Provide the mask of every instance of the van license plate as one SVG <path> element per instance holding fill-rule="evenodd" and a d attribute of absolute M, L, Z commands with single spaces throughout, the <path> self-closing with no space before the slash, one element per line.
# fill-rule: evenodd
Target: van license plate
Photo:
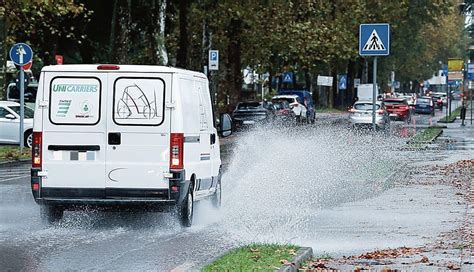
<path fill-rule="evenodd" d="M 256 122 L 251 120 L 246 120 L 242 122 L 244 123 L 242 124 L 253 124 Z"/>

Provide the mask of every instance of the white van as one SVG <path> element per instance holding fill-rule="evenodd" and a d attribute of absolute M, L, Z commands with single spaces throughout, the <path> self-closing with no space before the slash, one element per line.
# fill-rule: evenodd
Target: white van
<path fill-rule="evenodd" d="M 359 101 L 366 100 L 372 100 L 373 94 L 373 84 L 360 84 L 357 88 L 357 96 Z M 376 89 L 376 95 L 375 93 L 376 99 L 377 99 L 379 95 L 379 89 L 377 84 Z"/>
<path fill-rule="evenodd" d="M 204 74 L 175 68 L 155 66 L 113 65 L 59 65 L 43 67 L 39 83 L 34 120 L 31 183 L 34 199 L 40 205 L 42 218 L 49 223 L 60 221 L 64 210 L 72 210 L 81 206 L 161 209 L 166 206 L 176 207 L 182 226 L 188 226 L 192 224 L 194 202 L 206 198 L 211 198 L 215 206 L 219 206 L 221 199 L 220 171 L 221 165 L 219 141 L 214 123 L 213 113 L 207 79 Z M 224 113 L 221 117 L 220 128 L 223 137 L 231 134 L 231 118 Z"/>

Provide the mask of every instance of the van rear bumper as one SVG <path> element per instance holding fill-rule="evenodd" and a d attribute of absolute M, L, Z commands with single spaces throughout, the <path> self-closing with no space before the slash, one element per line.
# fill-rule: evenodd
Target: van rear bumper
<path fill-rule="evenodd" d="M 41 205 L 48 205 L 61 206 L 65 208 L 73 208 L 77 206 L 117 207 L 142 207 L 147 208 L 174 205 L 180 205 L 183 201 L 189 189 L 190 181 L 185 180 L 184 170 L 173 172 L 173 178 L 169 178 L 169 188 L 76 188 L 54 187 L 45 187 L 39 186 L 38 190 L 33 190 L 33 196 L 36 202 Z M 37 175 L 36 171 L 32 170 L 32 188 L 34 183 L 41 183 L 41 179 Z M 172 187 L 177 188 L 172 191 Z"/>

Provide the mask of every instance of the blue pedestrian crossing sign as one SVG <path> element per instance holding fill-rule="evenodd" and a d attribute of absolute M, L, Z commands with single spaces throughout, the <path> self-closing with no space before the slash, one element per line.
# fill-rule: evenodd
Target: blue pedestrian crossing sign
<path fill-rule="evenodd" d="M 361 24 L 359 30 L 359 54 L 362 56 L 388 56 L 390 53 L 390 24 Z"/>
<path fill-rule="evenodd" d="M 19 66 L 23 66 L 31 61 L 33 56 L 33 52 L 30 46 L 24 43 L 17 43 L 11 47 L 9 54 L 10 58 L 13 62 L 15 64 Z"/>
<path fill-rule="evenodd" d="M 338 83 L 339 90 L 346 90 L 347 88 L 347 75 L 343 74 L 345 75 L 339 75 L 339 85 Z"/>
<path fill-rule="evenodd" d="M 293 73 L 291 72 L 285 72 L 284 74 L 283 72 L 282 78 L 282 82 L 285 83 L 293 83 Z"/>

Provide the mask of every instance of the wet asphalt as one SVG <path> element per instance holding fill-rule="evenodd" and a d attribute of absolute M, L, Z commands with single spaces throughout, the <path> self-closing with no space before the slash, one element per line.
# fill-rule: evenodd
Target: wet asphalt
<path fill-rule="evenodd" d="M 131 215 L 122 213 L 89 211 L 77 212 L 66 212 L 63 220 L 59 225 L 48 227 L 42 225 L 39 216 L 39 209 L 32 197 L 29 182 L 29 165 L 20 164 L 6 168 L 0 165 L 0 267 L 2 271 L 48 271 L 91 270 L 136 271 L 152 270 L 157 271 L 176 271 L 197 270 L 229 249 L 249 242 L 227 232 L 222 223 L 218 212 L 209 210 L 207 203 L 201 203 L 197 208 L 195 225 L 188 229 L 180 228 L 173 215 L 162 213 L 139 213 Z M 450 229 L 461 212 L 454 191 L 447 187 L 434 187 L 428 191 L 421 188 L 392 188 L 370 198 L 347 202 L 321 209 L 311 217 L 304 218 L 310 227 L 305 233 L 295 233 L 293 237 L 285 237 L 286 241 L 312 247 L 319 253 L 327 252 L 336 255 L 356 253 L 376 247 L 389 247 L 418 245 L 442 232 Z M 472 156 L 474 142 L 472 128 L 460 128 L 456 122 L 443 134 L 433 150 L 437 161 L 452 161 Z M 434 117 L 427 115 L 416 115 L 411 126 L 400 122 L 392 122 L 392 132 L 402 134 L 408 126 L 408 133 L 413 133 L 411 129 L 432 124 L 444 114 L 438 111 Z M 328 116 L 321 115 L 320 119 L 346 120 L 345 116 Z M 416 198 L 416 202 L 403 200 Z M 446 202 L 435 197 L 440 195 Z"/>

